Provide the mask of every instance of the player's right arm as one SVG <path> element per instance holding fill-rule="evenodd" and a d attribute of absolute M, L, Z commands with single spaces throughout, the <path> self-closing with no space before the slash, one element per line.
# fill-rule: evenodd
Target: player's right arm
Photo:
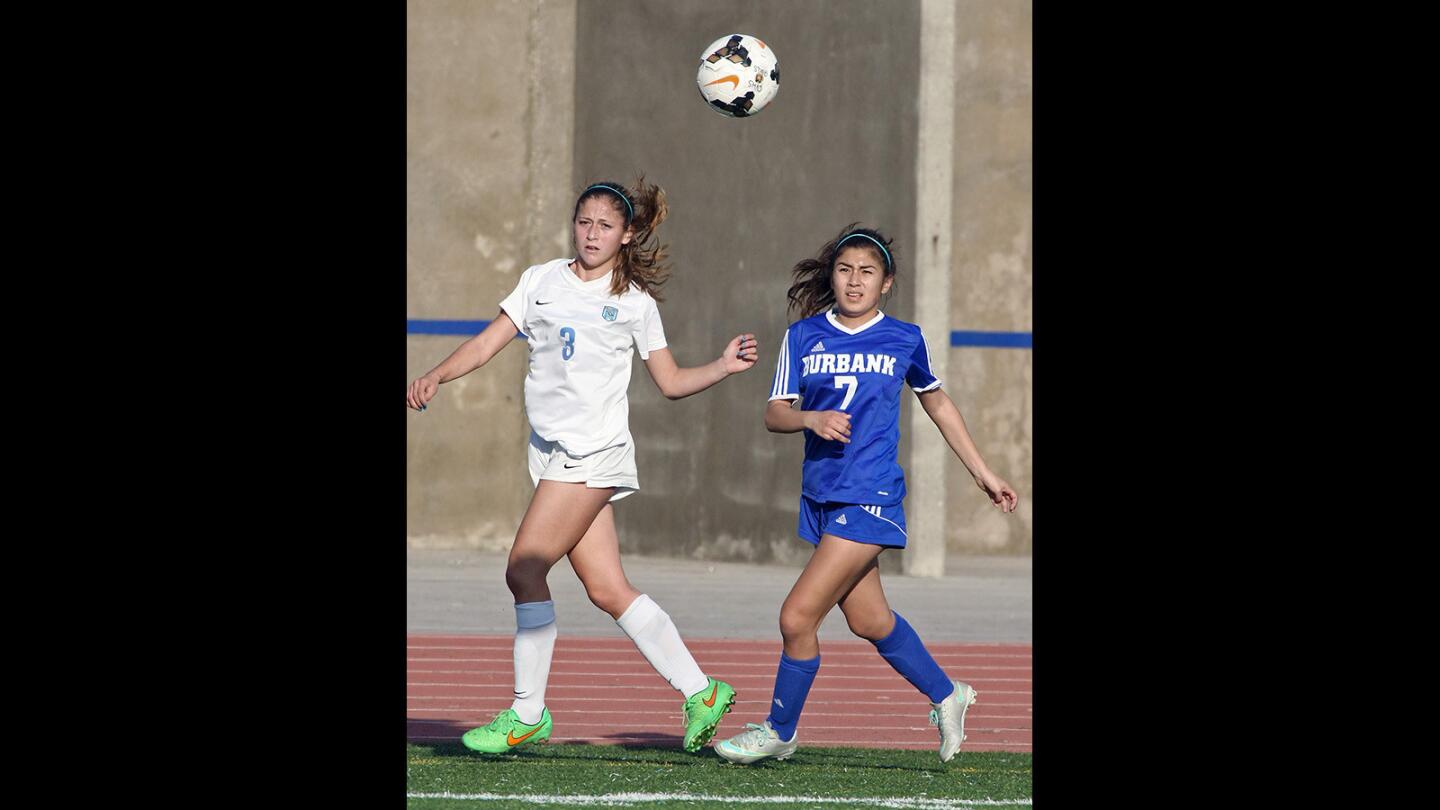
<path fill-rule="evenodd" d="M 458 378 L 486 364 L 516 337 L 519 331 L 509 315 L 502 309 L 497 316 L 482 332 L 462 343 L 451 355 L 429 372 L 412 382 L 407 391 L 407 406 L 418 411 L 435 395 L 438 385 Z"/>
<path fill-rule="evenodd" d="M 806 411 L 798 408 L 803 397 L 800 385 L 801 365 L 798 359 L 801 345 L 799 327 L 791 325 L 782 339 L 772 389 L 763 420 L 768 431 L 778 433 L 793 433 L 807 429 L 824 439 L 850 443 L 850 414 L 840 411 Z"/>
<path fill-rule="evenodd" d="M 850 443 L 850 414 L 842 411 L 806 411 L 798 409 L 799 400 L 777 400 L 769 401 L 765 415 L 765 426 L 770 432 L 783 433 L 792 433 L 807 429 L 824 439 Z"/>

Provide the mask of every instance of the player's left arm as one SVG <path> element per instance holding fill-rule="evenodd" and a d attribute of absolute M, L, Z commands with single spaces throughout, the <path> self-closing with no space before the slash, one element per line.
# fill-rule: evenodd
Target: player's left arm
<path fill-rule="evenodd" d="M 940 430 L 948 445 L 971 474 L 979 488 L 985 492 L 995 505 L 1004 512 L 1014 512 L 1018 505 L 1018 495 L 1010 485 L 989 469 L 968 432 L 963 416 L 945 391 L 939 387 L 916 394 L 926 413 Z"/>
<path fill-rule="evenodd" d="M 650 351 L 646 364 L 647 370 L 658 389 L 668 398 L 674 400 L 686 397 L 709 388 L 732 374 L 743 372 L 754 366 L 758 355 L 758 344 L 754 335 L 749 333 L 736 336 L 729 342 L 719 358 L 702 366 L 680 368 L 667 347 Z"/>

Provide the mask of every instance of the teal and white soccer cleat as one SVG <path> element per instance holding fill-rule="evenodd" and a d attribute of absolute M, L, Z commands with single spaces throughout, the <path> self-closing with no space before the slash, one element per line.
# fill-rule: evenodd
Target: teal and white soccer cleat
<path fill-rule="evenodd" d="M 929 716 L 930 723 L 938 727 L 940 736 L 940 745 L 939 754 L 941 762 L 948 762 L 958 751 L 965 738 L 964 729 L 964 722 L 967 709 L 977 701 L 977 693 L 969 684 L 953 680 L 954 689 L 953 693 L 938 704 L 934 704 Z"/>
<path fill-rule="evenodd" d="M 463 735 L 462 742 L 469 749 L 484 753 L 503 753 L 524 746 L 540 744 L 550 738 L 553 726 L 548 708 L 542 710 L 542 716 L 536 724 L 528 725 L 521 722 L 513 709 L 507 708 L 486 726 L 470 730 Z"/>
<path fill-rule="evenodd" d="M 683 746 L 686 751 L 695 752 L 709 742 L 724 714 L 730 710 L 735 700 L 735 692 L 729 684 L 710 678 L 706 688 L 686 700 L 683 705 L 686 728 Z"/>
<path fill-rule="evenodd" d="M 788 758 L 798 749 L 798 733 L 788 742 L 782 741 L 767 720 L 760 724 L 747 723 L 747 731 L 719 743 L 714 747 L 717 754 L 728 761 L 741 764 L 749 764 L 768 758 L 783 760 Z"/>

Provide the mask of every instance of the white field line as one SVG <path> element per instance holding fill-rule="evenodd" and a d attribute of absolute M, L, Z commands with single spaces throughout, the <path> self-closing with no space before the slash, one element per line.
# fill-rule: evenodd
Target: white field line
<path fill-rule="evenodd" d="M 783 795 L 756 797 L 684 793 L 646 793 L 634 792 L 603 794 L 542 795 L 536 794 L 453 793 L 447 791 L 436 793 L 407 792 L 407 799 L 435 799 L 493 801 L 515 801 L 531 803 L 582 806 L 629 806 L 645 803 L 683 801 L 734 804 L 798 804 L 859 805 L 907 810 L 962 810 L 969 807 L 1032 806 L 1032 799 L 1004 800 L 982 799 L 937 799 L 914 797 L 845 797 L 806 795 Z"/>

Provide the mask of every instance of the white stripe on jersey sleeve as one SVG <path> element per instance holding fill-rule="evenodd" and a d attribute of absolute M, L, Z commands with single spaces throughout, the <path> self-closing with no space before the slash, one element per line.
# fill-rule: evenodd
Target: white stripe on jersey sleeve
<path fill-rule="evenodd" d="M 787 329 L 781 343 L 774 382 L 769 400 L 791 400 L 800 399 L 799 394 L 788 392 L 791 383 L 790 362 L 790 343 L 789 339 L 790 329 Z"/>
<path fill-rule="evenodd" d="M 782 390 L 783 376 L 785 364 L 786 351 L 788 346 L 788 328 L 785 336 L 781 342 L 777 360 L 777 364 L 772 383 L 771 398 L 773 398 Z"/>
<path fill-rule="evenodd" d="M 922 330 L 921 335 L 922 343 L 925 350 L 927 368 L 927 372 L 934 376 L 933 369 L 933 363 L 927 341 Z M 922 388 L 917 388 L 912 386 L 912 390 L 918 393 L 927 392 L 942 387 L 943 381 L 937 377 L 933 383 Z"/>

